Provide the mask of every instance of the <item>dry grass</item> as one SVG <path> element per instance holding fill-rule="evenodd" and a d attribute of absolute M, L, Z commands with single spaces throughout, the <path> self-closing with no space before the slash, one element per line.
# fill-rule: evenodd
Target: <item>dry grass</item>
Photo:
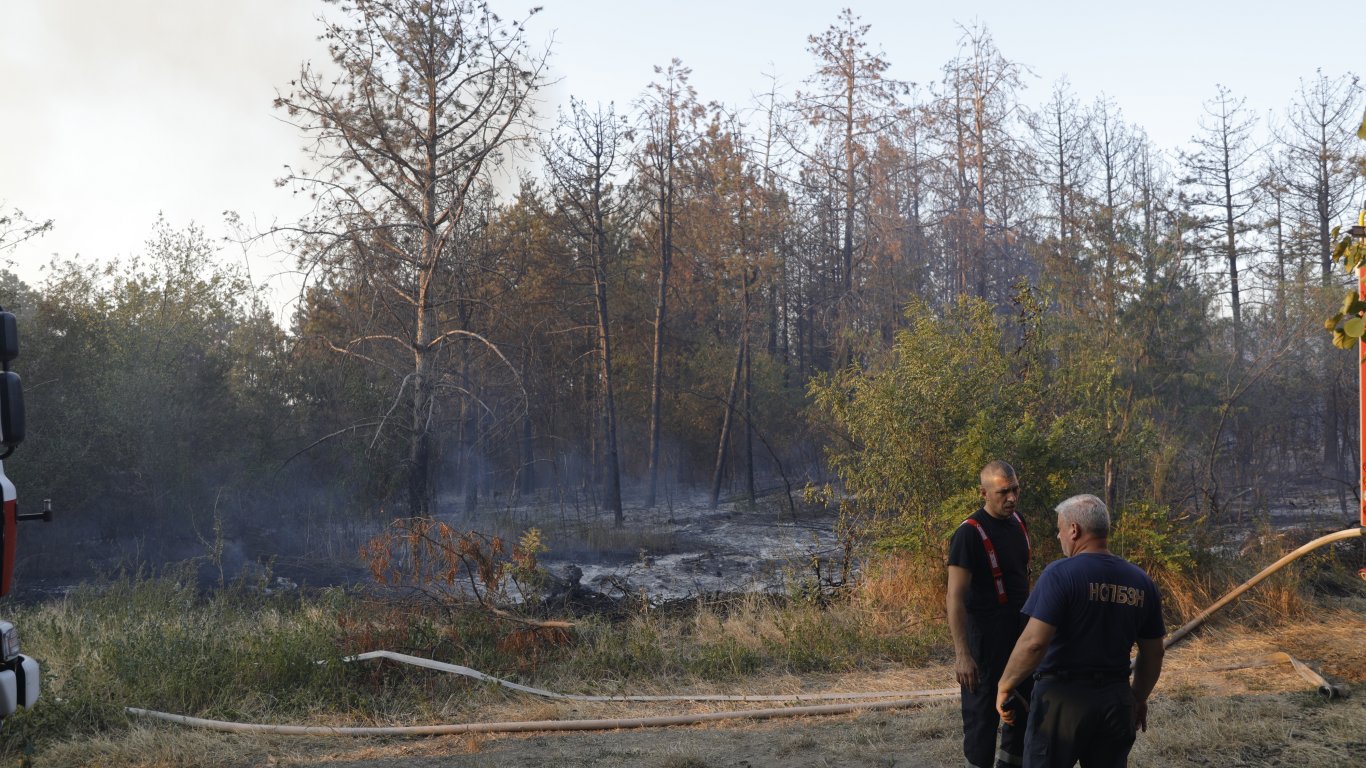
<path fill-rule="evenodd" d="M 732 642 L 743 648 L 757 652 L 763 649 L 765 645 L 781 641 L 783 632 L 774 619 L 773 610 L 761 595 L 749 594 L 732 601 L 723 609 L 719 606 L 703 604 L 697 611 L 693 620 L 695 636 L 699 642 L 708 643 Z"/>
<path fill-rule="evenodd" d="M 902 554 L 882 556 L 869 563 L 853 597 L 854 605 L 866 612 L 870 626 L 874 631 L 882 633 L 910 631 L 915 626 L 923 625 L 927 617 L 943 617 L 945 610 L 945 578 L 941 564 Z"/>
<path fill-rule="evenodd" d="M 1152 767 L 1293 765 L 1297 768 L 1333 768 L 1354 764 L 1366 747 L 1359 724 L 1366 720 L 1366 697 L 1324 703 L 1288 666 L 1212 672 L 1210 668 L 1284 649 L 1331 677 L 1359 688 L 1366 686 L 1366 599 L 1333 604 L 1307 619 L 1281 622 L 1270 632 L 1227 621 L 1202 631 L 1169 652 L 1166 672 L 1154 699 L 1149 732 L 1140 735 L 1130 765 Z M 444 762 L 396 759 L 364 764 L 378 766 L 515 766 L 553 754 L 561 764 L 610 766 L 747 765 L 756 768 L 824 766 L 956 765 L 961 735 L 956 703 L 950 702 L 890 713 L 754 722 L 650 731 L 549 735 L 533 740 L 523 737 L 490 737 L 477 758 L 446 755 Z M 828 690 L 917 689 L 950 685 L 951 671 L 945 664 L 917 668 L 814 676 L 761 677 L 744 683 L 753 690 Z"/>
<path fill-rule="evenodd" d="M 942 575 L 901 557 L 876 562 L 850 600 L 824 606 L 752 595 L 704 602 L 689 611 L 642 610 L 611 622 L 584 620 L 574 647 L 558 648 L 532 665 L 499 670 L 475 658 L 447 658 L 545 688 L 584 693 L 773 693 L 934 689 L 952 686 L 946 636 L 934 617 L 942 616 Z M 120 719 L 116 709 L 103 730 L 78 732 L 44 745 L 33 761 L 37 766 L 290 766 L 345 765 L 349 768 L 433 768 L 437 766 L 515 766 L 539 764 L 665 768 L 747 765 L 752 768 L 958 764 L 961 733 L 956 701 L 891 712 L 614 732 L 460 736 L 413 740 L 269 737 L 219 734 Z M 1236 766 L 1291 765 L 1300 768 L 1352 765 L 1366 748 L 1366 590 L 1353 581 L 1348 598 L 1309 600 L 1289 580 L 1259 589 L 1172 650 L 1154 700 L 1148 733 L 1140 735 L 1131 766 Z M 250 686 L 234 696 L 246 718 L 334 725 L 390 725 L 449 722 L 596 719 L 724 711 L 739 706 L 722 703 L 591 703 L 547 701 L 437 673 L 376 664 L 338 678 L 349 695 L 361 696 L 349 708 L 324 681 L 312 683 L 342 704 L 277 706 L 271 701 L 249 701 Z M 60 638 L 89 635 L 102 613 L 69 604 L 27 619 L 59 684 L 111 654 L 128 654 L 134 646 L 65 642 Z M 1211 668 L 1285 650 L 1335 680 L 1358 688 L 1358 698 L 1325 703 L 1286 665 L 1226 671 Z M 457 655 L 471 648 L 444 639 L 452 628 L 395 620 L 393 642 L 434 643 Z M 334 615 L 374 616 L 371 604 L 341 603 L 300 607 L 291 621 L 322 627 Z M 169 610 L 165 587 L 127 593 L 146 604 L 136 623 L 115 623 L 125 637 Z M 250 626 L 280 631 L 290 626 L 281 613 L 252 609 Z M 171 622 L 181 629 L 196 627 L 197 605 L 186 598 Z M 1196 611 L 1212 586 L 1194 585 L 1182 593 Z M 221 621 L 236 604 L 212 603 Z M 120 688 L 110 701 L 121 706 L 129 693 Z"/>
<path fill-rule="evenodd" d="M 901 711 L 791 720 L 745 721 L 666 729 L 520 735 L 458 736 L 416 740 L 267 738 L 206 733 L 168 726 L 136 726 L 124 733 L 62 745 L 39 756 L 41 766 L 315 766 L 343 764 L 351 768 L 435 768 L 439 766 L 518 766 L 540 764 L 669 768 L 746 765 L 750 768 L 814 768 L 818 766 L 957 765 L 961 730 L 956 702 L 944 702 Z M 1282 766 L 1325 768 L 1352 765 L 1365 753 L 1366 691 L 1366 599 L 1334 603 L 1307 619 L 1283 622 L 1270 632 L 1222 621 L 1169 650 L 1165 672 L 1154 699 L 1148 732 L 1140 735 L 1130 765 L 1135 767 Z M 758 675 L 728 686 L 702 682 L 699 689 L 721 692 L 777 692 L 797 690 L 914 690 L 951 685 L 951 669 L 944 664 L 847 673 Z M 718 704 L 597 704 L 548 702 L 489 689 L 460 719 L 481 721 L 602 718 L 718 711 L 729 707 Z M 1221 672 L 1209 669 L 1280 650 L 1288 652 L 1337 680 L 1358 688 L 1357 698 L 1324 703 L 1287 665 Z M 741 621 L 751 609 L 740 606 L 727 615 L 696 619 L 709 632 L 723 632 L 728 621 Z M 657 681 L 639 692 L 664 692 L 687 681 Z"/>
<path fill-rule="evenodd" d="M 186 729 L 169 729 L 162 726 L 136 724 L 125 732 L 91 737 L 65 742 L 43 752 L 33 763 L 37 766 L 107 766 L 111 768 L 184 768 L 213 767 L 230 768 L 282 764 L 300 764 L 323 745 L 303 740 L 246 736 L 227 737 L 223 734 Z"/>

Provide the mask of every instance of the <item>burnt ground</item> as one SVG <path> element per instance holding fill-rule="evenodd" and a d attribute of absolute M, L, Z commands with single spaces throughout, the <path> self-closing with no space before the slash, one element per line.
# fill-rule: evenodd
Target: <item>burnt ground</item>
<path fill-rule="evenodd" d="M 474 530 L 515 542 L 527 528 L 538 527 L 549 550 L 540 562 L 559 578 L 578 567 L 582 586 L 612 598 L 645 596 L 657 602 L 716 592 L 782 591 L 794 575 L 815 576 L 816 566 L 835 554 L 834 512 L 787 505 L 780 494 L 761 497 L 756 505 L 729 499 L 713 510 L 702 495 L 671 497 L 654 509 L 627 505 L 622 528 L 613 526 L 610 514 L 583 505 L 552 502 L 444 514 L 439 517 L 456 530 Z M 190 537 L 174 537 L 159 529 L 109 530 L 56 517 L 52 523 L 24 528 L 14 599 L 30 603 L 63 594 L 77 585 L 133 573 L 146 575 L 191 567 L 205 589 L 238 582 L 323 587 L 371 584 L 371 575 L 357 554 L 362 543 L 386 529 L 388 519 L 332 521 L 300 520 L 286 514 L 266 523 L 224 522 L 221 541 L 207 524 L 198 526 Z"/>
<path fill-rule="evenodd" d="M 163 725 L 137 724 L 127 739 L 96 760 L 45 754 L 43 765 L 236 766 L 342 766 L 346 768 L 434 768 L 438 766 L 642 766 L 652 768 L 960 765 L 957 703 L 941 702 L 896 711 L 755 721 L 740 720 L 671 728 L 417 738 L 287 738 L 215 734 Z M 1171 651 L 1153 703 L 1150 732 L 1140 736 L 1131 766 L 1290 766 L 1310 768 L 1359 764 L 1366 745 L 1366 592 L 1351 584 L 1325 604 L 1296 617 L 1262 616 L 1256 625 L 1236 625 L 1219 618 Z M 691 503 L 652 513 L 628 509 L 625 528 L 615 533 L 595 515 L 546 528 L 551 552 L 542 560 L 554 573 L 580 567 L 584 586 L 607 593 L 645 591 L 661 601 L 675 594 L 773 588 L 786 576 L 812 573 L 813 562 L 835 554 L 830 515 L 781 516 L 773 509 L 710 508 Z M 952 668 L 946 651 L 931 665 L 842 675 L 755 677 L 733 693 L 933 689 L 951 686 Z M 725 705 L 667 704 L 563 704 L 509 695 L 494 702 L 472 721 L 614 718 L 713 711 Z M 1231 671 L 1213 669 L 1284 650 L 1358 692 L 1346 701 L 1325 702 L 1285 665 Z M 336 563 L 279 559 L 274 574 L 294 567 L 307 584 L 315 578 L 366 578 Z M 497 523 L 510 533 L 522 529 L 532 514 L 510 514 Z M 1307 515 L 1319 526 L 1334 528 L 1335 515 L 1316 511 Z M 332 723 L 336 725 L 401 725 L 397 723 Z"/>
<path fill-rule="evenodd" d="M 703 504 L 675 510 L 631 510 L 630 528 L 651 532 L 646 545 L 625 556 L 606 558 L 592 551 L 565 551 L 550 541 L 551 550 L 541 561 L 555 573 L 562 573 L 570 564 L 582 569 L 582 585 L 606 594 L 647 594 L 651 599 L 666 600 L 720 592 L 783 591 L 794 577 L 815 577 L 815 562 L 826 563 L 837 551 L 831 514 L 810 514 L 794 520 L 789 514 L 779 517 L 768 511 L 741 511 L 730 505 L 712 511 Z M 648 546 L 658 540 L 663 546 Z"/>

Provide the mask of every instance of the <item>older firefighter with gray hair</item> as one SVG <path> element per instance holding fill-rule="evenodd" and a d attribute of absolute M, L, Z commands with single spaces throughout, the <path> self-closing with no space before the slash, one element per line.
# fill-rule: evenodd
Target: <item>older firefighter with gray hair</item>
<path fill-rule="evenodd" d="M 1033 677 L 1024 747 L 1025 768 L 1071 767 L 1079 761 L 1084 768 L 1125 767 L 1138 729 L 1147 730 L 1147 700 L 1160 675 L 1164 651 L 1161 599 L 1156 585 L 1142 569 L 1108 551 L 1110 520 L 1105 504 L 1094 495 L 1077 495 L 1056 506 L 1058 537 L 1065 558 L 1047 566 L 1022 610 L 1030 618 L 1011 655 L 998 686 L 997 708 L 1006 722 L 1016 722 L 1022 714 L 1012 705 L 1019 687 Z M 1137 641 L 1138 651 L 1130 679 L 1130 651 Z"/>

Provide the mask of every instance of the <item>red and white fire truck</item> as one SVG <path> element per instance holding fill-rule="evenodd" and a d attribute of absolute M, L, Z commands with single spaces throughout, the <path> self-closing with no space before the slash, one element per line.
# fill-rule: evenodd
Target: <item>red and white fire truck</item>
<path fill-rule="evenodd" d="M 3 517 L 0 521 L 0 597 L 10 593 L 16 554 L 17 524 L 22 519 L 50 519 L 50 508 L 42 512 L 22 515 L 18 513 L 16 488 L 4 473 L 4 462 L 22 441 L 25 433 L 23 395 L 19 375 L 9 369 L 11 362 L 20 354 L 16 316 L 0 307 L 0 490 L 3 494 Z M 31 707 L 39 696 L 40 670 L 37 661 L 21 653 L 17 628 L 10 621 L 0 620 L 0 720 L 16 712 L 19 707 Z"/>

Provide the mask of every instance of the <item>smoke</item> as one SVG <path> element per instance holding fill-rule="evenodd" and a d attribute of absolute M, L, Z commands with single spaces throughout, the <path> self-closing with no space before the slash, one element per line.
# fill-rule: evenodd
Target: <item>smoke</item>
<path fill-rule="evenodd" d="M 197 220 L 214 232 L 224 209 L 266 217 L 290 203 L 272 184 L 285 163 L 294 162 L 300 153 L 298 132 L 273 117 L 272 102 L 277 88 L 286 89 L 304 58 L 325 59 L 314 17 L 323 7 L 312 0 L 242 0 L 232 3 L 186 3 L 140 0 L 113 3 L 96 0 L 8 0 L 0 17 L 0 71 L 6 84 L 5 120 L 0 121 L 0 172 L 9 202 L 41 218 L 56 218 L 56 230 L 16 255 L 22 278 L 36 283 L 36 270 L 50 252 L 104 259 L 139 251 L 159 212 L 176 228 Z"/>

